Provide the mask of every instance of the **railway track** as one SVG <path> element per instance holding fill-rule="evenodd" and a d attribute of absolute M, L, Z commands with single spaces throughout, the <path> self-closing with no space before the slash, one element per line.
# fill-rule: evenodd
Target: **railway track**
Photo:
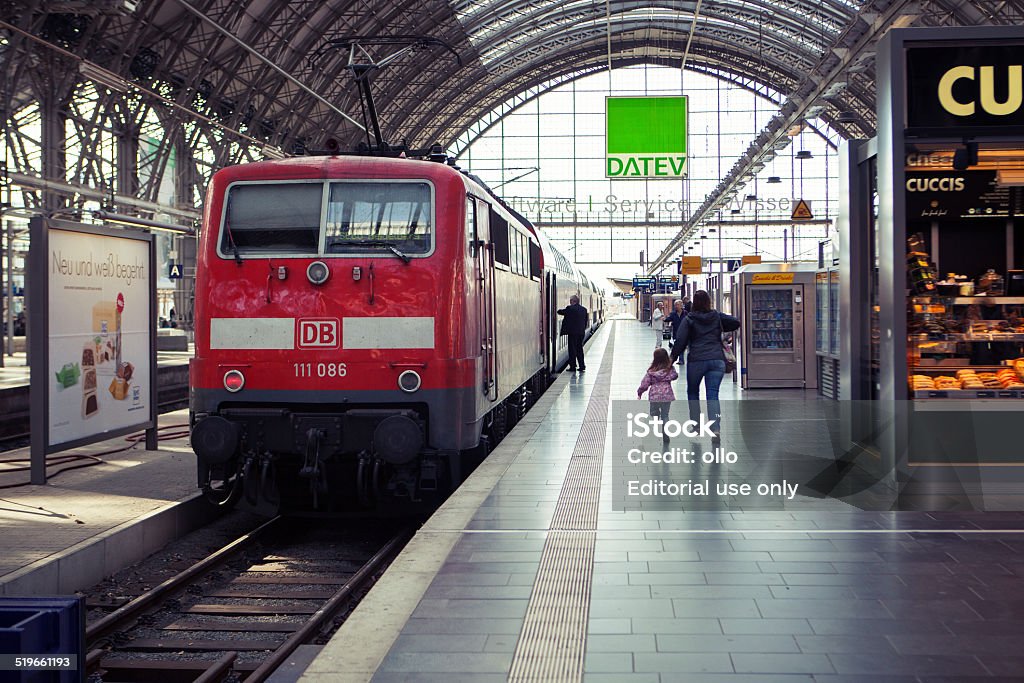
<path fill-rule="evenodd" d="M 86 630 L 87 651 L 86 666 L 91 681 L 152 681 L 161 683 L 210 682 L 225 679 L 262 683 L 302 645 L 312 643 L 340 623 L 339 618 L 355 604 L 412 533 L 406 528 L 382 543 L 379 538 L 352 538 L 352 534 L 333 529 L 298 527 L 296 521 L 275 518 L 224 546 L 156 586 L 89 623 Z"/>

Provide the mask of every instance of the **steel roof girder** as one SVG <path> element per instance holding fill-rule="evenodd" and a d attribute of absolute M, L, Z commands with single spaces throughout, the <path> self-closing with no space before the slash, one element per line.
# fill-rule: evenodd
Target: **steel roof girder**
<path fill-rule="evenodd" d="M 806 78 L 796 92 L 787 101 L 758 138 L 737 161 L 727 175 L 687 221 L 677 235 L 651 264 L 652 271 L 661 268 L 712 211 L 721 197 L 740 185 L 740 180 L 771 142 L 781 136 L 797 121 L 803 118 L 803 113 L 840 75 L 860 50 L 875 42 L 892 19 L 908 4 L 909 0 L 893 0 L 882 12 L 884 19 L 873 23 L 870 29 L 861 29 L 858 20 L 853 20 L 848 30 L 837 42 L 837 46 L 853 48 L 846 58 L 839 60 L 830 52 L 823 56 L 821 65 Z"/>

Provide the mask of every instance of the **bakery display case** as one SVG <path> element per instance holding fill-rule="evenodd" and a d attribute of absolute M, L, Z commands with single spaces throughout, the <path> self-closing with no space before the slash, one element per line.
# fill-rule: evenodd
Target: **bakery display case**
<path fill-rule="evenodd" d="M 908 360 L 910 397 L 916 399 L 1024 399 L 1024 297 L 992 296 L 931 296 L 911 298 L 908 320 Z"/>

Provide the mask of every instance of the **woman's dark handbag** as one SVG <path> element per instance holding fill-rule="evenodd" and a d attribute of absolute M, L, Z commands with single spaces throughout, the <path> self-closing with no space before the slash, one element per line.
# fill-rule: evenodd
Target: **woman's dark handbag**
<path fill-rule="evenodd" d="M 731 347 L 722 337 L 724 337 L 724 329 L 721 320 L 721 313 L 719 318 L 720 338 L 725 361 L 725 373 L 730 374 L 736 370 L 736 357 Z"/>

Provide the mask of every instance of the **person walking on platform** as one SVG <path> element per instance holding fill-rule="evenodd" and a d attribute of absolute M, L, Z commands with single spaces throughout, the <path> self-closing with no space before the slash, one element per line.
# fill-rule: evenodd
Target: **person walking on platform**
<path fill-rule="evenodd" d="M 688 313 L 688 312 L 684 307 L 684 302 L 681 300 L 675 300 L 673 306 L 673 311 L 665 318 L 665 322 L 671 323 L 671 339 L 674 340 L 679 326 Z"/>
<path fill-rule="evenodd" d="M 672 362 L 681 357 L 688 347 L 689 353 L 686 360 L 687 398 L 690 403 L 690 418 L 695 419 L 699 410 L 699 397 L 700 383 L 704 382 L 710 415 L 714 420 L 713 430 L 715 434 L 712 443 L 716 445 L 720 442 L 720 415 L 719 392 L 721 382 L 726 372 L 726 358 L 723 342 L 724 333 L 737 330 L 740 326 L 739 319 L 712 309 L 710 295 L 703 289 L 694 294 L 691 311 L 679 325 L 671 355 Z"/>
<path fill-rule="evenodd" d="M 580 305 L 578 296 L 573 294 L 570 298 L 570 305 L 556 312 L 563 317 L 560 330 L 560 335 L 567 336 L 569 354 L 568 371 L 585 371 L 583 342 L 589 318 L 589 314 L 586 308 Z"/>
<path fill-rule="evenodd" d="M 667 350 L 663 348 L 659 348 L 654 351 L 652 363 L 648 369 L 637 391 L 638 400 L 642 398 L 644 392 L 649 390 L 649 396 L 651 411 L 651 417 L 659 417 L 663 424 L 668 420 L 670 405 L 675 398 L 671 382 L 678 378 L 678 373 L 672 368 L 672 361 Z M 667 449 L 669 442 L 669 437 L 663 433 L 663 444 Z"/>
<path fill-rule="evenodd" d="M 656 348 L 662 348 L 663 330 L 665 315 L 663 309 L 663 305 L 660 301 L 656 303 L 654 311 L 652 312 L 651 325 L 655 333 L 656 339 Z"/>

